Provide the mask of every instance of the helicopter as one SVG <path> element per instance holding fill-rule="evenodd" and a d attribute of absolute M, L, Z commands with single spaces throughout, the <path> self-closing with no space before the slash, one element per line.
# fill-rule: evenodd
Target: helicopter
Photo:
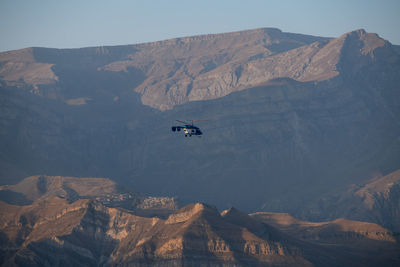
<path fill-rule="evenodd" d="M 183 121 L 177 120 L 176 121 L 184 124 L 182 125 L 184 126 L 172 126 L 171 128 L 173 132 L 179 131 L 183 130 L 185 137 L 189 136 L 190 137 L 193 135 L 200 137 L 203 134 L 199 127 L 193 125 L 194 121 L 204 121 L 202 120 L 191 120 L 191 123 Z"/>

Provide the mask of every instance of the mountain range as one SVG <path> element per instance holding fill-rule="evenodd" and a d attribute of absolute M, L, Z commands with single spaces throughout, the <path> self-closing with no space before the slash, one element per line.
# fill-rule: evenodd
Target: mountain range
<path fill-rule="evenodd" d="M 97 178 L 50 177 L 41 176 L 27 178 L 17 185 L 0 189 L 19 193 L 33 202 L 23 205 L 15 205 L 0 201 L 0 260 L 4 266 L 139 266 L 286 266 L 394 266 L 400 262 L 400 247 L 398 243 L 398 234 L 376 224 L 342 219 L 320 223 L 304 222 L 284 213 L 259 212 L 249 215 L 232 208 L 219 212 L 215 207 L 200 203 L 191 204 L 179 209 L 171 209 L 167 203 L 161 207 L 168 211 L 168 216 L 161 218 L 157 214 L 150 216 L 138 216 L 135 196 L 121 202 L 122 196 L 127 195 L 115 189 L 115 183 L 109 179 Z M 71 200 L 67 188 L 76 189 L 73 202 Z M 113 207 L 103 199 L 110 198 L 111 191 L 114 195 Z M 25 190 L 28 185 L 32 190 Z"/>
<path fill-rule="evenodd" d="M 33 184 L 40 177 L 58 177 L 53 186 L 63 185 L 54 198 L 71 206 L 79 199 L 94 209 L 113 209 L 103 197 L 93 200 L 91 194 L 80 198 L 79 188 L 73 187 L 61 177 L 111 177 L 116 184 L 140 193 L 127 198 L 124 208 L 135 210 L 137 216 L 156 215 L 167 222 L 169 214 L 190 203 L 210 203 L 220 210 L 234 206 L 248 214 L 259 212 L 288 213 L 304 221 L 331 221 L 314 227 L 325 229 L 342 228 L 342 218 L 378 224 L 389 231 L 399 231 L 400 107 L 400 48 L 372 33 L 357 29 L 336 38 L 321 37 L 283 32 L 273 27 L 229 33 L 186 37 L 144 44 L 73 49 L 30 48 L 0 53 L 0 185 L 0 199 L 11 205 L 36 205 L 41 192 L 20 184 L 28 176 Z M 178 124 L 177 120 L 186 121 L 205 120 L 196 124 L 204 133 L 202 137 L 185 138 L 182 134 L 171 132 L 171 126 Z M 140 250 L 154 260 L 156 255 L 154 243 L 146 243 Z M 207 205 L 202 204 L 218 223 L 226 218 Z M 105 182 L 103 190 L 109 194 L 119 194 L 110 182 Z M 242 258 L 233 252 L 220 257 L 233 262 Z M 271 225 L 271 217 L 250 215 L 254 219 Z M 322 264 L 306 255 L 299 256 L 304 263 Z M 278 227 L 283 234 L 291 236 L 296 232 Z M 144 200 L 153 197 L 149 204 L 154 210 L 148 210 Z M 135 262 L 133 253 L 131 257 L 117 260 Z M 256 256 L 253 261 L 269 261 Z M 312 230 L 313 239 L 321 233 Z M 140 199 L 132 206 L 132 199 Z M 182 251 L 175 255 L 187 255 Z"/>

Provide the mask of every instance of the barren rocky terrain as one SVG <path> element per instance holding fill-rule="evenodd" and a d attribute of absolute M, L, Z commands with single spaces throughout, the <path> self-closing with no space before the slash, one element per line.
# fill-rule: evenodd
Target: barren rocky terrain
<path fill-rule="evenodd" d="M 63 177 L 29 177 L 17 185 L 1 188 L 0 192 L 7 190 L 20 193 L 34 202 L 23 205 L 14 205 L 0 200 L 0 261 L 3 266 L 64 266 L 68 265 L 85 266 L 204 266 L 340 266 L 349 264 L 353 266 L 394 266 L 400 262 L 399 254 L 398 233 L 392 231 L 376 224 L 340 219 L 331 222 L 313 223 L 299 220 L 287 214 L 260 212 L 248 215 L 233 208 L 219 212 L 215 207 L 200 203 L 192 204 L 176 210 L 167 205 L 162 207 L 169 212 L 167 217 L 164 213 L 148 216 L 139 216 L 135 198 L 127 200 L 133 205 L 121 205 L 121 199 L 115 199 L 113 207 L 101 201 L 113 192 L 116 196 L 115 183 L 107 179 Z M 68 198 L 67 186 L 80 189 L 74 201 Z M 33 190 L 34 194 L 25 190 L 28 184 Z M 377 254 L 372 252 L 383 251 Z"/>
<path fill-rule="evenodd" d="M 351 185 L 345 190 L 326 195 L 309 206 L 304 207 L 295 215 L 305 218 L 312 218 L 313 220 L 328 219 L 334 219 L 340 217 L 364 221 L 377 223 L 395 231 L 400 230 L 400 178 L 400 169 L 383 177 L 377 177 L 364 184 Z"/>
<path fill-rule="evenodd" d="M 14 246 L 13 259 L 25 259 L 29 262 L 46 249 L 33 252 L 22 240 L 38 240 L 35 233 L 31 238 L 23 225 L 36 225 L 36 219 L 21 214 L 39 212 L 39 206 L 54 203 L 74 209 L 77 204 L 82 213 L 77 212 L 63 231 L 55 235 L 45 234 L 47 239 L 57 237 L 53 244 L 71 244 L 71 255 L 82 254 L 92 264 L 105 264 L 110 258 L 99 259 L 97 255 L 113 255 L 115 262 L 136 262 L 141 256 L 157 263 L 167 241 L 171 239 L 171 257 L 185 258 L 190 262 L 195 253 L 183 245 L 194 230 L 183 228 L 184 222 L 174 226 L 167 224 L 170 214 L 178 208 L 176 197 L 182 204 L 209 203 L 217 208 L 201 204 L 190 206 L 188 210 L 199 208 L 211 222 L 201 216 L 193 221 L 200 220 L 202 238 L 211 238 L 215 247 L 238 242 L 242 245 L 229 252 L 201 248 L 216 262 L 244 263 L 248 260 L 255 263 L 269 262 L 271 258 L 261 253 L 250 257 L 243 244 L 258 244 L 266 251 L 292 251 L 284 256 L 277 253 L 274 257 L 285 263 L 295 260 L 303 264 L 325 264 L 309 256 L 307 248 L 318 246 L 327 258 L 337 253 L 315 239 L 325 236 L 325 229 L 339 230 L 338 238 L 368 239 L 365 251 L 350 250 L 348 255 L 340 254 L 345 245 L 329 235 L 329 242 L 339 242 L 339 258 L 346 260 L 362 255 L 372 262 L 367 247 L 395 243 L 395 232 L 399 230 L 399 212 L 400 104 L 400 49 L 373 33 L 356 30 L 335 38 L 329 38 L 290 33 L 271 28 L 178 38 L 157 42 L 131 45 L 74 49 L 29 48 L 0 53 L 0 197 L 3 210 L 15 210 L 17 228 L 7 228 L 5 240 Z M 276 243 L 240 224 L 232 231 L 249 231 L 249 241 L 228 238 L 218 244 L 216 237 L 225 233 L 208 234 L 214 223 L 225 225 L 228 219 L 216 212 L 234 206 L 245 212 L 286 212 L 304 221 L 331 221 L 326 224 L 299 223 L 290 231 L 270 220 L 261 222 L 279 229 L 280 233 L 296 240 L 288 243 L 280 237 Z M 115 212 L 135 211 L 124 213 L 124 220 L 145 220 L 156 215 L 161 222 L 139 237 L 144 240 L 141 247 L 129 239 L 106 238 L 108 226 L 101 226 L 101 245 L 91 252 L 75 247 L 75 240 L 61 241 L 60 236 L 71 236 L 86 216 L 101 216 L 104 225 L 108 225 L 111 209 Z M 170 129 L 179 120 L 203 119 L 197 124 L 205 135 L 188 138 Z M 390 236 L 378 237 L 370 234 L 370 227 L 378 227 L 375 232 L 388 232 Z M 175 229 L 177 236 L 163 234 L 166 229 Z M 124 249 L 137 251 L 129 256 L 121 256 Z M 82 178 L 72 177 L 110 177 L 111 180 Z M 293 253 L 298 246 L 306 248 L 301 254 Z M 305 238 L 295 235 L 296 230 L 306 233 Z M 358 224 L 345 220 L 359 220 L 370 224 Z M 362 234 L 343 233 L 338 228 Z M 390 252 L 385 259 L 393 259 Z"/>

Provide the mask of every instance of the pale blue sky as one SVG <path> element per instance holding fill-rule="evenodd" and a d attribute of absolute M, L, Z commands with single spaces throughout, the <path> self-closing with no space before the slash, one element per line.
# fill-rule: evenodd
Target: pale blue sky
<path fill-rule="evenodd" d="M 94 0 L 0 0 L 0 51 L 17 49 L 34 46 L 62 48 L 71 48 L 92 46 L 132 44 L 200 34 L 226 32 L 265 27 L 275 27 L 284 31 L 330 37 L 336 37 L 346 32 L 361 28 L 375 33 L 395 44 L 400 44 L 400 0 L 334 0 L 330 1 L 316 0 L 263 0 L 196 0 L 116 0 L 112 1 Z"/>

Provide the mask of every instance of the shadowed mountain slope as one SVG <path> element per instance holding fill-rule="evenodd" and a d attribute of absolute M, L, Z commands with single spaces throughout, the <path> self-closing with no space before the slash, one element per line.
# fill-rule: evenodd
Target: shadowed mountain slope
<path fill-rule="evenodd" d="M 235 206 L 246 211 L 265 210 L 295 212 L 333 191 L 341 190 L 351 184 L 364 184 L 376 173 L 387 174 L 399 169 L 400 147 L 399 101 L 400 67 L 398 49 L 376 35 L 359 29 L 336 38 L 326 38 L 284 33 L 276 29 L 258 29 L 241 32 L 173 39 L 159 42 L 126 46 L 73 49 L 57 49 L 35 48 L 0 53 L 0 175 L 2 184 L 15 184 L 25 177 L 42 173 L 55 176 L 98 177 L 110 177 L 124 185 L 134 186 L 135 190 L 157 195 L 176 195 L 188 202 L 202 201 L 222 207 Z M 203 138 L 189 139 L 169 132 L 176 119 L 209 119 L 199 124 L 204 133 Z"/>
<path fill-rule="evenodd" d="M 375 178 L 362 185 L 352 185 L 342 192 L 338 192 L 334 194 L 329 194 L 318 200 L 317 205 L 313 204 L 304 207 L 297 213 L 305 218 L 312 218 L 317 221 L 322 218 L 327 219 L 334 219 L 342 216 L 351 219 L 377 223 L 395 231 L 400 231 L 400 169 L 385 176 Z"/>
<path fill-rule="evenodd" d="M 397 251 L 399 247 L 398 243 L 399 233 L 393 232 L 377 224 L 349 220 L 341 218 L 333 221 L 321 222 L 312 222 L 302 221 L 288 214 L 265 212 L 259 212 L 249 215 L 253 218 L 272 226 L 286 234 L 292 237 L 310 244 L 316 245 L 319 249 L 303 245 L 303 253 L 310 256 L 310 259 L 314 259 L 317 266 L 332 265 L 340 266 L 343 265 L 374 266 L 395 266 L 399 259 Z"/>
<path fill-rule="evenodd" d="M 11 86 L 29 86 L 33 92 L 43 96 L 62 99 L 74 103 L 88 99 L 92 100 L 111 101 L 116 97 L 123 97 L 124 91 L 134 89 L 139 92 L 143 103 L 163 110 L 188 101 L 211 99 L 229 94 L 229 93 L 276 77 L 286 76 L 287 72 L 251 82 L 240 82 L 239 79 L 248 62 L 253 62 L 319 41 L 324 42 L 327 38 L 288 33 L 284 33 L 277 29 L 266 28 L 246 31 L 212 35 L 206 35 L 173 39 L 164 41 L 127 46 L 74 49 L 55 49 L 33 48 L 8 52 L 0 54 L 0 75 L 5 84 Z M 282 68 L 287 62 L 281 62 L 278 68 Z M 246 74 L 243 79 L 254 79 Z"/>
<path fill-rule="evenodd" d="M 363 30 L 355 31 L 334 39 L 287 33 L 271 28 L 264 28 L 238 32 L 180 38 L 157 42 L 128 46 L 57 50 L 53 49 L 34 48 L 2 53 L 0 57 L 1 66 L 0 74 L 5 85 L 30 86 L 34 93 L 49 97 L 56 97 L 74 103 L 87 100 L 99 99 L 111 101 L 116 97 L 120 97 L 126 90 L 133 89 L 141 94 L 142 103 L 163 110 L 189 101 L 213 99 L 227 95 L 232 92 L 256 86 L 273 79 L 286 77 L 301 81 L 319 81 L 329 79 L 347 71 L 350 59 L 352 73 L 374 61 L 377 53 L 383 53 L 388 61 L 395 61 L 397 54 L 389 43 L 380 38 L 375 34 L 367 33 Z"/>

